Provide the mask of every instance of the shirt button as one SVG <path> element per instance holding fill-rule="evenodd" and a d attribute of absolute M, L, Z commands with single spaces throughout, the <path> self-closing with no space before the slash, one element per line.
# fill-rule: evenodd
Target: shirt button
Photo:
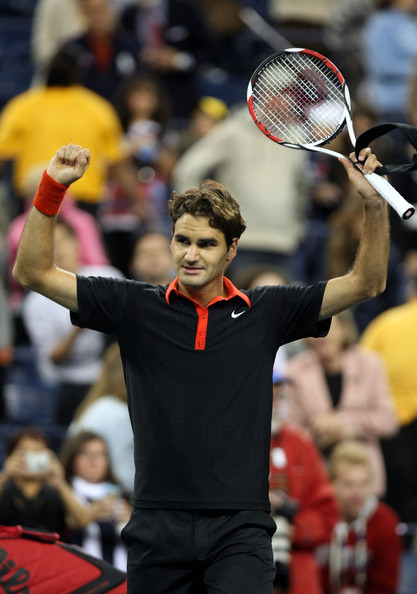
<path fill-rule="evenodd" d="M 208 318 L 207 317 L 207 315 L 206 314 L 202 314 L 201 318 L 204 319 Z"/>
<path fill-rule="evenodd" d="M 204 331 L 200 331 L 200 336 L 204 336 Z"/>

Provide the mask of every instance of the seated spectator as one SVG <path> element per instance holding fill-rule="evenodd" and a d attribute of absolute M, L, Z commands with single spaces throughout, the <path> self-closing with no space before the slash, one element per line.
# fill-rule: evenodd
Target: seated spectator
<path fill-rule="evenodd" d="M 167 285 L 173 280 L 174 276 L 170 247 L 170 240 L 166 234 L 158 232 L 148 232 L 137 237 L 134 243 L 130 263 L 130 271 L 133 278 L 153 285 Z"/>
<path fill-rule="evenodd" d="M 79 8 L 79 0 L 67 0 L 63 3 L 62 0 L 37 0 L 34 11 L 32 23 L 31 40 L 31 49 L 32 59 L 37 69 L 36 78 L 40 77 L 46 65 L 62 44 L 71 38 L 81 34 L 85 31 L 86 24 Z"/>
<path fill-rule="evenodd" d="M 320 548 L 316 557 L 321 567 L 322 581 L 325 594 L 336 592 L 342 594 L 396 594 L 399 576 L 402 548 L 401 539 L 397 532 L 398 516 L 392 509 L 378 500 L 373 493 L 373 469 L 371 460 L 366 449 L 360 443 L 348 441 L 336 446 L 330 458 L 329 469 L 341 515 L 341 521 L 335 524 L 330 543 Z"/>
<path fill-rule="evenodd" d="M 114 103 L 118 89 L 125 80 L 139 70 L 139 46 L 134 35 L 120 28 L 116 10 L 111 0 L 78 0 L 78 6 L 85 23 L 85 30 L 79 35 L 67 41 L 62 47 L 73 52 L 78 56 L 78 60 L 81 67 L 81 84 L 104 98 L 109 102 Z"/>
<path fill-rule="evenodd" d="M 199 3 L 188 0 L 134 0 L 121 14 L 121 25 L 127 31 L 133 34 L 141 48 L 140 55 L 141 66 L 160 77 L 165 86 L 172 105 L 173 115 L 177 126 L 182 127 L 187 121 L 199 95 L 197 71 L 200 65 L 205 63 L 211 51 L 211 36 Z"/>
<path fill-rule="evenodd" d="M 102 356 L 106 343 L 105 335 L 95 331 L 73 327 L 67 310 L 38 293 L 31 292 L 25 297 L 22 307 L 22 317 L 29 337 L 35 348 L 38 367 L 42 380 L 57 387 L 55 418 L 55 422 L 62 425 L 68 425 L 72 420 L 74 412 L 99 374 Z M 79 244 L 73 228 L 62 220 L 57 220 L 55 232 L 55 258 L 58 265 L 65 270 L 84 275 L 95 275 L 121 277 L 121 273 L 115 268 L 108 266 L 81 266 Z"/>
<path fill-rule="evenodd" d="M 163 88 L 157 77 L 149 74 L 141 74 L 128 79 L 118 93 L 117 107 L 124 131 L 123 141 L 131 166 L 135 173 L 137 191 L 151 208 L 154 215 L 151 229 L 158 229 L 170 233 L 171 225 L 168 215 L 167 205 L 170 194 L 170 178 L 172 169 L 177 157 L 178 136 L 172 126 L 170 115 L 170 106 Z M 100 209 L 99 217 L 112 263 L 127 276 L 132 236 L 141 230 L 135 210 L 135 203 L 117 183 L 111 183 L 108 187 L 107 196 Z"/>
<path fill-rule="evenodd" d="M 286 418 L 287 380 L 275 374 L 273 388 L 274 392 L 272 426 L 270 480 L 270 497 L 273 516 L 277 524 L 277 530 L 273 538 L 273 549 L 277 572 L 275 583 L 275 593 L 288 592 L 292 594 L 321 594 L 319 570 L 315 560 L 315 551 L 317 546 L 329 540 L 332 528 L 339 516 L 331 484 L 321 457 L 314 444 L 304 432 L 288 425 Z"/>
<path fill-rule="evenodd" d="M 364 69 L 362 56 L 363 40 L 363 30 L 367 20 L 376 8 L 376 0 L 335 0 L 330 10 L 330 17 L 324 32 L 324 41 L 329 50 L 330 57 L 342 72 L 349 85 L 351 96 L 356 97 L 358 86 L 362 80 Z"/>
<path fill-rule="evenodd" d="M 362 87 L 359 92 L 376 110 L 381 121 L 396 122 L 409 122 L 408 104 L 417 56 L 417 22 L 415 17 L 416 7 L 415 0 L 384 0 L 377 3 L 376 9 L 369 16 L 363 29 L 361 57 L 364 68 L 364 75 Z"/>
<path fill-rule="evenodd" d="M 122 486 L 125 492 L 131 494 L 133 490 L 134 479 L 133 440 L 133 434 L 127 404 L 127 393 L 119 346 L 116 342 L 107 347 L 103 356 L 100 374 L 75 412 L 74 419 L 68 430 L 68 435 L 74 435 L 82 431 L 94 432 L 106 440 L 111 465 L 115 476 Z"/>
<path fill-rule="evenodd" d="M 116 180 L 135 205 L 137 215 L 144 223 L 148 215 L 146 205 L 137 190 L 137 185 L 135 176 L 122 145 L 122 131 L 117 112 L 111 104 L 99 95 L 80 85 L 80 67 L 76 55 L 69 50 L 61 49 L 52 58 L 48 65 L 44 86 L 30 89 L 12 98 L 2 110 L 0 120 L 0 165 L 5 161 L 13 161 L 13 192 L 19 200 L 24 192 L 23 184 L 32 168 L 40 163 L 49 162 L 51 152 L 55 152 L 56 148 L 67 143 L 69 138 L 74 139 L 83 146 L 89 147 L 91 154 L 95 156 L 85 177 L 71 188 L 71 192 L 78 205 L 92 214 L 96 214 L 99 204 L 105 196 L 108 179 Z"/>
<path fill-rule="evenodd" d="M 325 338 L 305 340 L 307 349 L 291 358 L 288 363 L 286 373 L 292 380 L 289 389 L 289 422 L 307 430 L 326 458 L 337 443 L 352 438 L 361 440 L 369 452 L 375 470 L 373 487 L 376 494 L 380 495 L 385 492 L 386 482 L 384 462 L 379 442 L 379 438 L 393 435 L 398 430 L 398 422 L 387 378 L 387 373 L 381 358 L 358 346 L 356 342 L 357 335 L 351 312 L 345 311 L 333 317 L 330 331 Z"/>
<path fill-rule="evenodd" d="M 120 537 L 120 532 L 130 518 L 131 510 L 130 504 L 123 496 L 122 488 L 113 475 L 107 449 L 106 443 L 103 438 L 96 434 L 88 431 L 83 431 L 67 439 L 62 446 L 61 455 L 61 460 L 64 467 L 67 480 L 72 486 L 75 494 L 85 506 L 90 506 L 92 519 L 82 531 L 72 531 L 70 541 L 79 545 L 89 553 L 110 563 L 122 571 L 126 571 L 127 555 L 125 547 Z"/>
<path fill-rule="evenodd" d="M 195 142 L 202 138 L 212 130 L 218 123 L 226 118 L 228 114 L 228 108 L 225 102 L 216 97 L 210 96 L 203 96 L 198 101 L 191 113 L 190 120 L 188 127 L 180 133 L 179 150 L 180 154 L 184 152 Z"/>
<path fill-rule="evenodd" d="M 272 47 L 266 38 L 257 31 L 253 31 L 252 27 L 248 26 L 247 19 L 242 18 L 242 14 L 248 3 L 243 0 L 202 0 L 202 6 L 206 20 L 212 32 L 213 40 L 212 50 L 201 73 L 201 85 L 205 95 L 212 95 L 220 98 L 230 106 L 237 104 L 246 96 L 248 82 L 255 68 L 273 52 Z M 260 0 L 256 0 L 257 10 Z"/>
<path fill-rule="evenodd" d="M 67 538 L 69 528 L 82 528 L 89 522 L 89 512 L 79 503 L 65 477 L 63 468 L 55 454 L 49 448 L 47 437 L 40 431 L 34 428 L 26 428 L 13 433 L 6 446 L 6 458 L 0 476 L 0 524 L 7 525 L 21 525 L 32 528 L 58 532 L 63 539 Z"/>

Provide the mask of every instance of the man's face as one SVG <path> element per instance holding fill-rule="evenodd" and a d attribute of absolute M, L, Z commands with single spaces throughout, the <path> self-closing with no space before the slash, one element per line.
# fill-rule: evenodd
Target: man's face
<path fill-rule="evenodd" d="M 370 472 L 366 466 L 358 464 L 353 464 L 342 460 L 337 467 L 336 476 L 333 482 L 337 499 L 339 503 L 342 513 L 344 519 L 349 522 L 353 521 L 357 517 L 360 510 L 369 496 L 371 495 L 372 487 Z"/>
<path fill-rule="evenodd" d="M 171 248 L 174 270 L 178 276 L 180 287 L 191 291 L 205 290 L 211 287 L 217 287 L 222 280 L 225 267 L 235 256 L 237 245 L 237 239 L 233 240 L 232 244 L 228 249 L 224 233 L 218 229 L 211 227 L 207 218 L 203 217 L 195 217 L 186 213 L 176 221 L 171 242 Z"/>

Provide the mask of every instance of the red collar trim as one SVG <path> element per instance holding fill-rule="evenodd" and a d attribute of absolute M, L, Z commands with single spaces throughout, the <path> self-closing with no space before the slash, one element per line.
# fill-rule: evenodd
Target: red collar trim
<path fill-rule="evenodd" d="M 229 279 L 223 276 L 223 283 L 225 288 L 227 292 L 227 297 L 217 296 L 211 301 L 207 307 L 212 304 L 218 301 L 223 300 L 228 300 L 236 296 L 240 297 L 249 307 L 252 305 L 248 296 L 237 289 Z M 178 276 L 169 284 L 166 294 L 166 300 L 169 305 L 170 301 L 170 297 L 173 292 L 185 298 L 194 303 L 194 301 L 182 293 L 178 289 Z"/>

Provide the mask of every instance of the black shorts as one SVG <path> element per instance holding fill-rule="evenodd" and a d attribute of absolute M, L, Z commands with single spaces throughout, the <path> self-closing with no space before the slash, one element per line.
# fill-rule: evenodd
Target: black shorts
<path fill-rule="evenodd" d="M 267 511 L 199 511 L 134 509 L 130 521 L 122 532 L 122 537 L 128 548 L 128 594 L 272 594 L 275 572 L 271 544 L 271 539 L 276 527 L 274 522 Z"/>

